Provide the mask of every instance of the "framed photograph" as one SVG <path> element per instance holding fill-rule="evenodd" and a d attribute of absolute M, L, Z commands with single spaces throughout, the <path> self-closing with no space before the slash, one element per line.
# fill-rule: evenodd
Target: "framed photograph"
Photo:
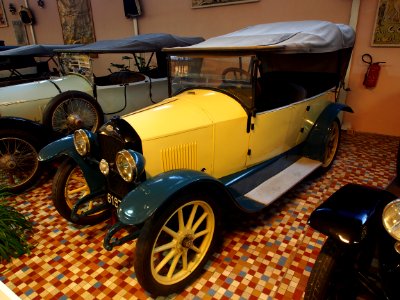
<path fill-rule="evenodd" d="M 208 7 L 225 5 L 238 4 L 254 2 L 258 2 L 260 0 L 192 0 L 192 8 L 203 8 Z"/>
<path fill-rule="evenodd" d="M 372 40 L 372 46 L 386 47 L 400 47 L 400 0 L 379 0 L 377 9 L 375 22 Z"/>
<path fill-rule="evenodd" d="M 7 27 L 8 25 L 7 19 L 6 16 L 4 7 L 3 0 L 0 0 L 0 27 Z"/>

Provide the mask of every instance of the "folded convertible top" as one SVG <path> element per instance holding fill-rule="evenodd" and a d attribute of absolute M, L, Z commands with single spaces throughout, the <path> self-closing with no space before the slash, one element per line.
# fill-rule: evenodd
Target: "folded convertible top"
<path fill-rule="evenodd" d="M 295 21 L 293 22 L 281 22 L 251 26 L 231 33 L 211 38 L 201 43 L 192 46 L 169 49 L 165 50 L 169 52 L 191 52 L 216 51 L 220 52 L 229 51 L 243 51 L 247 50 L 266 51 L 278 51 L 282 53 L 318 53 L 331 52 L 347 48 L 353 48 L 355 39 L 355 32 L 350 26 L 343 24 L 336 24 L 325 21 Z"/>
<path fill-rule="evenodd" d="M 81 46 L 80 44 L 74 45 L 52 45 L 36 44 L 34 45 L 20 46 L 12 49 L 6 50 L 0 52 L 0 56 L 4 57 L 21 56 L 28 56 L 39 57 L 54 56 L 55 54 L 55 49 L 65 50 L 68 49 Z"/>
<path fill-rule="evenodd" d="M 77 53 L 75 52 L 86 53 L 120 53 L 124 52 L 129 53 L 137 53 L 161 51 L 165 47 L 180 47 L 192 45 L 204 41 L 204 39 L 200 37 L 183 37 L 170 34 L 160 33 L 153 33 L 149 34 L 143 34 L 120 39 L 108 40 L 104 40 L 67 50 L 59 52 Z"/>

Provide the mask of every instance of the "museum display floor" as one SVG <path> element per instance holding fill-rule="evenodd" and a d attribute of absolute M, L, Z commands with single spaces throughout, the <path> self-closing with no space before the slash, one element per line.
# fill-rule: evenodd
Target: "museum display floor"
<path fill-rule="evenodd" d="M 179 294 L 171 295 L 167 299 L 301 299 L 311 270 L 325 238 L 307 225 L 307 219 L 315 207 L 343 185 L 351 182 L 385 188 L 395 175 L 395 159 L 399 138 L 372 134 L 350 133 L 343 132 L 341 140 L 341 147 L 332 169 L 319 177 L 311 176 L 283 196 L 255 217 L 239 220 L 234 227 L 227 227 L 220 247 L 207 264 L 201 277 Z M 118 247 L 111 251 L 106 251 L 102 245 L 107 223 L 103 223 L 92 227 L 76 227 L 64 220 L 54 209 L 51 199 L 52 180 L 48 178 L 43 184 L 32 190 L 15 197 L 15 204 L 18 210 L 26 215 L 34 224 L 34 234 L 30 242 L 35 245 L 31 253 L 4 265 L 0 264 L 0 280 L 22 299 L 151 299 L 150 295 L 144 291 L 137 282 L 132 264 L 135 247 L 135 242 Z"/>

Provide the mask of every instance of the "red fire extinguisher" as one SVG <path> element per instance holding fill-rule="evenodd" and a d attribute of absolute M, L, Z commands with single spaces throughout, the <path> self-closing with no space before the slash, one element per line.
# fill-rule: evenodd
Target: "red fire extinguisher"
<path fill-rule="evenodd" d="M 363 85 L 367 88 L 374 88 L 376 85 L 379 77 L 379 73 L 381 68 L 379 64 L 386 63 L 384 62 L 373 62 L 372 56 L 369 54 L 365 54 L 363 55 L 362 56 L 362 61 L 368 64 L 369 64 L 369 66 L 366 73 L 364 78 Z"/>

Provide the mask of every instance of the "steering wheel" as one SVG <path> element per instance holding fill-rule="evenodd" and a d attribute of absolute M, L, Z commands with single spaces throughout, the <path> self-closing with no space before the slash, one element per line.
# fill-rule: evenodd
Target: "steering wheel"
<path fill-rule="evenodd" d="M 229 81 L 235 81 L 242 80 L 246 81 L 250 80 L 251 76 L 250 73 L 240 68 L 234 67 L 228 67 L 230 68 L 226 68 L 222 73 L 222 79 L 224 82 Z"/>

